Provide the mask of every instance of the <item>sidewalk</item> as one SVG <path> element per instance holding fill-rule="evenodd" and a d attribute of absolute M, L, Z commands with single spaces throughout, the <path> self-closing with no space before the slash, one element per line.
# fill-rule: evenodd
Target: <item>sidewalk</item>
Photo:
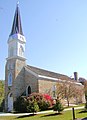
<path fill-rule="evenodd" d="M 12 113 L 0 113 L 0 116 L 17 116 L 18 118 L 18 116 L 31 115 L 33 113 L 20 113 L 16 114 Z M 35 114 L 41 114 L 53 112 L 53 110 L 51 110 L 47 111 L 38 112 Z M 79 109 L 83 109 L 84 107 L 83 105 L 82 107 L 78 107 L 74 108 L 75 110 Z M 64 111 L 72 110 L 72 108 L 66 108 L 68 109 L 64 109 Z M 87 119 L 83 119 L 81 120 L 85 120 Z M 79 118 L 78 120 L 80 120 Z"/>
<path fill-rule="evenodd" d="M 81 107 L 74 107 L 75 110 L 82 109 L 85 107 L 83 106 Z M 66 108 L 68 109 L 64 109 L 64 111 L 72 110 L 72 108 Z"/>

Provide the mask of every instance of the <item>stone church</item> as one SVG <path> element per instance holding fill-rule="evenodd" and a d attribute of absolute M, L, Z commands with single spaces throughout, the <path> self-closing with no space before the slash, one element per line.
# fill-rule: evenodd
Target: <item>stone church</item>
<path fill-rule="evenodd" d="M 26 64 L 26 58 L 24 56 L 26 40 L 22 30 L 22 27 L 20 13 L 19 6 L 18 3 L 16 9 L 13 22 L 12 29 L 7 42 L 8 44 L 8 57 L 6 58 L 5 75 L 5 111 L 13 111 L 13 103 L 16 99 L 18 97 L 22 95 L 26 96 L 34 92 L 45 93 L 47 93 L 53 96 L 53 91 L 55 91 L 55 87 L 57 82 L 61 82 L 63 81 L 70 80 L 70 77 L 57 73 L 49 71 L 39 68 L 32 66 Z M 78 82 L 73 81 L 76 83 Z"/>

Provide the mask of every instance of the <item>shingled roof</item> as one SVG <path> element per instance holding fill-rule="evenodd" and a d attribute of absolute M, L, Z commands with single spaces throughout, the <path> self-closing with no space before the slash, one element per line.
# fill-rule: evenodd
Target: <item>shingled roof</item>
<path fill-rule="evenodd" d="M 66 75 L 61 74 L 53 72 L 39 68 L 28 65 L 26 67 L 30 70 L 32 71 L 38 75 L 40 75 L 50 77 L 59 79 L 64 80 L 71 80 L 69 79 L 71 78 Z"/>

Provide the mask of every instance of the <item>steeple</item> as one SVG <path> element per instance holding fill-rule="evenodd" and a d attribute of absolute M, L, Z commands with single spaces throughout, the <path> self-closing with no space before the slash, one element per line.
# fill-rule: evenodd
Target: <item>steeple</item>
<path fill-rule="evenodd" d="M 12 29 L 10 35 L 11 37 L 11 35 L 19 33 L 19 34 L 23 35 L 22 27 L 21 22 L 20 12 L 19 7 L 19 3 L 18 1 L 17 5 L 14 17 Z"/>
<path fill-rule="evenodd" d="M 15 57 L 15 58 L 19 58 L 25 60 L 24 54 L 25 50 L 25 46 L 26 40 L 23 34 L 22 29 L 21 21 L 19 7 L 18 2 L 16 8 L 16 9 L 14 17 L 13 24 L 11 32 L 9 36 L 8 43 L 8 58 L 11 59 Z"/>

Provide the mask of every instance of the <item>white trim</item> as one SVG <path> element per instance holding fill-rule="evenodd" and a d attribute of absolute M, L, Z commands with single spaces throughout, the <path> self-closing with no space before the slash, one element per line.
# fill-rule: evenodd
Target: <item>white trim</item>
<path fill-rule="evenodd" d="M 77 82 L 72 81 L 74 82 L 71 81 L 58 79 L 59 78 L 47 77 L 49 76 L 38 75 L 38 77 L 42 79 L 42 78 L 50 80 L 57 81 L 64 83 L 64 82 L 71 83 L 78 85 L 81 85 L 82 87 L 82 84 Z"/>
<path fill-rule="evenodd" d="M 38 75 L 39 78 L 50 79 L 48 80 L 53 80 L 57 81 L 59 79 L 55 78 L 46 76 L 40 75 Z"/>
<path fill-rule="evenodd" d="M 18 56 L 14 56 L 6 58 L 6 60 L 15 59 L 19 59 L 25 61 L 26 59 L 26 58 Z"/>
<path fill-rule="evenodd" d="M 67 80 L 63 80 L 56 78 L 51 77 L 40 75 L 37 76 L 42 79 L 42 78 L 55 81 L 64 82 Z"/>
<path fill-rule="evenodd" d="M 58 78 L 51 77 L 43 75 L 39 75 L 31 70 L 29 68 L 25 67 L 29 73 L 33 75 L 39 79 L 40 80 L 44 79 L 49 80 L 56 81 L 64 83 L 64 82 L 71 83 L 79 85 L 83 86 L 81 85 L 83 84 L 76 82 L 72 81 L 74 82 L 71 81 L 58 79 Z"/>
<path fill-rule="evenodd" d="M 19 41 L 23 43 L 26 43 L 26 40 L 24 36 L 18 33 L 18 34 L 11 35 L 8 40 L 7 43 L 17 40 L 15 41 Z"/>

